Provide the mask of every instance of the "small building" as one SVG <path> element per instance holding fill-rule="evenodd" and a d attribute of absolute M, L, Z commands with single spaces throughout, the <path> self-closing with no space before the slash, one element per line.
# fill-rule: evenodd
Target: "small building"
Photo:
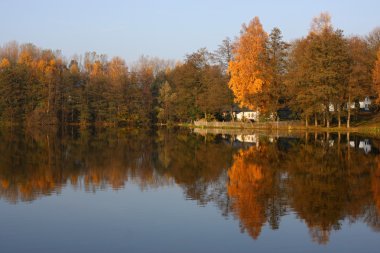
<path fill-rule="evenodd" d="M 370 106 L 372 103 L 372 102 L 369 96 L 368 96 L 364 98 L 364 100 L 359 101 L 359 109 L 362 110 L 366 111 L 370 111 Z M 329 111 L 331 112 L 335 112 L 335 107 L 331 102 L 329 105 Z M 350 107 L 350 109 L 354 109 L 356 108 L 356 104 L 355 102 L 351 102 Z M 345 107 L 346 111 L 348 109 L 349 103 L 347 103 Z"/>
<path fill-rule="evenodd" d="M 235 116 L 237 120 L 242 121 L 246 120 L 257 121 L 259 116 L 259 112 L 257 111 L 243 111 L 235 113 Z"/>

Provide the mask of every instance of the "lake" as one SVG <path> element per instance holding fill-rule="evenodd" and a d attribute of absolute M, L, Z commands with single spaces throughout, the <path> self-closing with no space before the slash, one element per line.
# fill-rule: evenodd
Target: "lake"
<path fill-rule="evenodd" d="M 83 130 L 72 128 L 64 130 L 40 131 L 36 130 L 4 129 L 0 130 L 0 238 L 1 252 L 226 252 L 380 252 L 380 139 L 353 134 L 315 133 L 296 132 L 292 133 L 276 133 L 250 132 L 245 134 L 183 129 L 162 129 L 152 130 L 130 129 L 95 129 Z"/>

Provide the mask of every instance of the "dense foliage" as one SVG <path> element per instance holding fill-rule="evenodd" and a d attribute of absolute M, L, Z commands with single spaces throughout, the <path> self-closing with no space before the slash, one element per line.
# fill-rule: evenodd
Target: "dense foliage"
<path fill-rule="evenodd" d="M 0 47 L 0 122 L 10 124 L 43 125 L 92 124 L 115 125 L 148 125 L 156 123 L 189 122 L 203 118 L 225 120 L 233 120 L 232 113 L 238 106 L 255 110 L 274 119 L 278 119 L 278 110 L 285 108 L 293 113 L 294 118 L 303 118 L 307 125 L 312 119 L 315 125 L 329 126 L 334 119 L 340 127 L 342 121 L 346 121 L 349 128 L 352 113 L 357 113 L 357 103 L 368 96 L 379 102 L 380 29 L 376 29 L 366 37 L 346 37 L 341 30 L 332 28 L 329 14 L 324 13 L 314 19 L 309 34 L 288 44 L 283 40 L 280 29 L 274 28 L 269 35 L 264 30 L 258 18 L 254 18 L 248 25 L 244 24 L 240 35 L 234 43 L 227 37 L 213 53 L 204 48 L 186 56 L 185 61 L 176 63 L 155 58 L 142 57 L 137 63 L 127 66 L 124 60 L 117 57 L 108 60 L 106 56 L 93 52 L 66 60 L 59 51 L 41 49 L 31 44 L 18 45 L 15 41 Z"/>

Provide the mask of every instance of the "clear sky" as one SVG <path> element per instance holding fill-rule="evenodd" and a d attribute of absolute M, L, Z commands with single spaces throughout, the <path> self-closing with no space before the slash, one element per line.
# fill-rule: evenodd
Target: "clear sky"
<path fill-rule="evenodd" d="M 141 54 L 171 59 L 183 59 L 184 55 L 204 46 L 213 51 L 227 35 L 232 38 L 239 34 L 242 23 L 248 23 L 254 16 L 258 16 L 267 32 L 276 26 L 281 29 L 286 40 L 291 40 L 306 35 L 312 18 L 323 11 L 327 11 L 331 14 L 334 26 L 344 30 L 347 35 L 355 34 L 364 35 L 380 24 L 380 0 L 123 0 L 0 0 L 0 44 L 13 40 L 23 43 L 30 42 L 40 47 L 52 49 L 61 49 L 64 55 L 82 54 L 87 51 L 94 51 L 112 56 L 120 56 L 128 62 L 135 61 Z"/>

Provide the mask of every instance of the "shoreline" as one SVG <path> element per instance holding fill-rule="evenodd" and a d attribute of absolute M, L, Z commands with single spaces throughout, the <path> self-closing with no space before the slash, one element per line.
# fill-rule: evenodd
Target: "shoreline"
<path fill-rule="evenodd" d="M 346 126 L 342 127 L 332 126 L 334 127 L 310 126 L 306 127 L 306 126 L 299 124 L 299 122 L 285 122 L 278 124 L 275 122 L 251 123 L 238 123 L 234 122 L 231 125 L 230 122 L 217 122 L 217 125 L 213 122 L 202 122 L 202 124 L 198 123 L 196 124 L 187 124 L 181 123 L 176 125 L 180 127 L 185 127 L 193 129 L 202 129 L 225 130 L 229 130 L 234 133 L 241 134 L 251 131 L 258 131 L 271 132 L 275 131 L 284 132 L 315 132 L 338 133 L 352 133 L 363 134 L 375 137 L 380 137 L 380 125 L 378 126 L 368 125 L 370 126 L 355 126 L 348 128 Z"/>

